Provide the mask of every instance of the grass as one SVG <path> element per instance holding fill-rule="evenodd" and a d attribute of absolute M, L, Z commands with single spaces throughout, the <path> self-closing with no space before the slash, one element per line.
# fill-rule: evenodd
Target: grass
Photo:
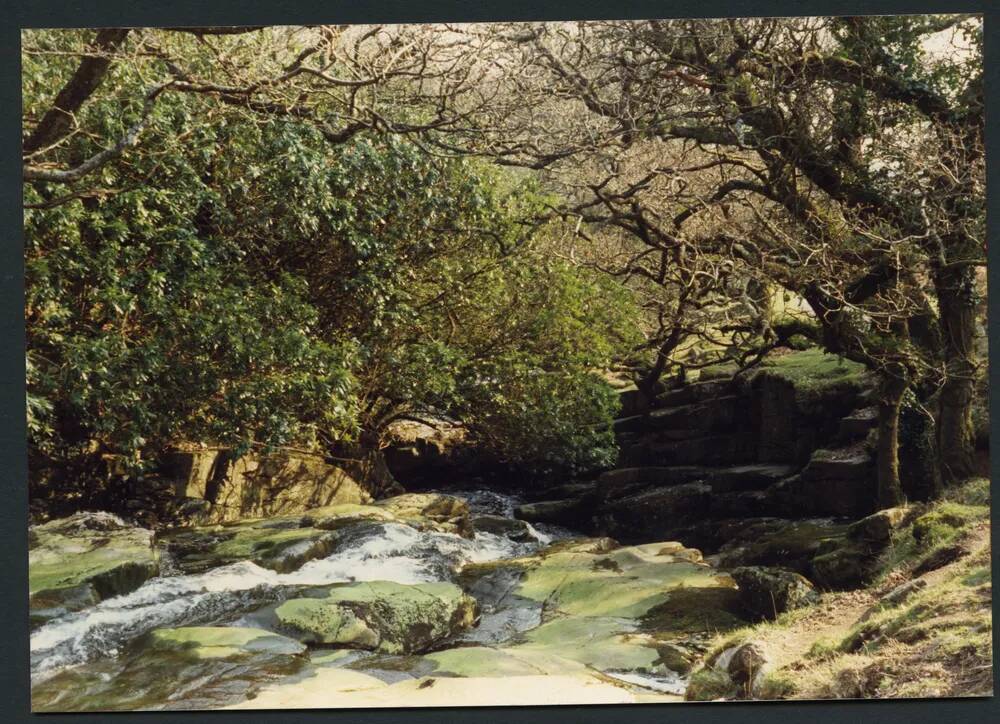
<path fill-rule="evenodd" d="M 797 686 L 795 681 L 790 674 L 783 672 L 768 672 L 763 675 L 756 697 L 756 698 L 766 700 L 783 699 L 793 695 L 796 690 Z"/>
<path fill-rule="evenodd" d="M 769 633 L 785 629 L 811 614 L 811 607 L 804 607 L 784 612 L 772 621 L 767 621 L 739 628 L 717 636 L 711 643 L 705 658 L 706 662 L 712 663 L 726 650 L 751 640 L 761 638 L 766 638 Z"/>
<path fill-rule="evenodd" d="M 860 386 L 865 382 L 865 366 L 836 355 L 827 353 L 819 349 L 814 348 L 782 355 L 769 357 L 762 363 L 761 368 L 792 382 L 796 388 L 805 392 L 818 391 L 843 385 Z"/>
<path fill-rule="evenodd" d="M 900 571 L 913 571 L 946 548 L 959 541 L 990 516 L 990 497 L 989 480 L 982 478 L 973 478 L 962 485 L 948 491 L 943 499 L 927 506 L 925 511 L 914 517 L 912 523 L 894 532 L 893 537 L 879 564 L 879 572 L 875 577 L 876 583 L 883 581 L 891 574 Z"/>

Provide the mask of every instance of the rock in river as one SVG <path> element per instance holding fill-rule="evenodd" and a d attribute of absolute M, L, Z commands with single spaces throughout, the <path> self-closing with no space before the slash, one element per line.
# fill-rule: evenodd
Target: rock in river
<path fill-rule="evenodd" d="M 69 517 L 32 527 L 29 557 L 29 597 L 32 622 L 37 624 L 72 611 L 79 610 L 107 598 L 133 591 L 148 579 L 158 573 L 158 558 L 153 545 L 153 533 L 148 530 L 130 526 L 114 515 L 100 512 L 82 512 Z"/>
<path fill-rule="evenodd" d="M 308 643 L 335 644 L 390 653 L 410 653 L 423 651 L 473 624 L 477 614 L 476 601 L 454 584 L 438 582 L 409 585 L 385 581 L 375 581 L 343 585 L 335 585 L 321 589 L 316 597 L 297 598 L 286 601 L 276 608 L 275 615 L 281 626 L 297 638 Z"/>
<path fill-rule="evenodd" d="M 469 519 L 469 509 L 465 501 L 456 496 L 434 493 L 409 493 L 378 501 L 377 506 L 391 513 L 395 518 L 420 530 L 430 530 L 449 533 L 454 533 L 467 537 L 472 537 L 472 530 Z"/>

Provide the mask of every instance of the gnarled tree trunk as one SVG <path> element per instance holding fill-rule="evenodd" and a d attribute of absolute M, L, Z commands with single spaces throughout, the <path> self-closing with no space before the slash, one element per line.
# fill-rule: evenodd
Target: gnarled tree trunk
<path fill-rule="evenodd" d="M 974 429 L 972 419 L 972 406 L 974 395 L 976 367 L 974 347 L 975 315 L 977 296 L 974 268 L 966 265 L 943 265 L 935 270 L 935 284 L 939 301 L 946 368 L 946 376 L 939 397 L 938 444 L 943 476 L 946 483 L 959 481 L 974 475 Z"/>
<path fill-rule="evenodd" d="M 879 508 L 888 508 L 902 504 L 903 498 L 900 476 L 899 443 L 900 413 L 903 396 L 907 388 L 907 383 L 904 377 L 886 373 L 882 381 L 878 406 L 877 470 L 878 500 Z"/>

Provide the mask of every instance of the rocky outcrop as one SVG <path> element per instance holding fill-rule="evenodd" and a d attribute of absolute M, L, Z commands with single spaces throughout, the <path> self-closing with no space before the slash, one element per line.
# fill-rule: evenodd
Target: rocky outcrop
<path fill-rule="evenodd" d="M 192 522 L 203 524 L 250 518 L 278 516 L 302 512 L 309 509 L 340 504 L 363 504 L 371 501 L 371 495 L 342 468 L 330 464 L 320 456 L 286 450 L 265 456 L 247 455 L 235 458 L 228 449 L 202 448 L 186 451 L 175 451 L 167 456 L 163 465 L 163 474 L 174 482 L 177 507 L 185 506 L 195 514 Z M 207 501 L 207 506 L 200 505 L 199 501 Z"/>
<path fill-rule="evenodd" d="M 533 542 L 537 539 L 528 524 L 524 521 L 496 515 L 481 515 L 472 518 L 470 522 L 473 530 L 478 533 L 482 532 L 505 537 L 511 540 L 522 543 Z"/>
<path fill-rule="evenodd" d="M 476 601 L 453 584 L 440 582 L 408 585 L 385 581 L 374 581 L 352 584 L 331 586 L 313 596 L 288 600 L 275 608 L 275 615 L 281 627 L 296 638 L 307 643 L 344 646 L 397 654 L 405 654 L 421 652 L 469 627 L 475 622 L 477 610 Z"/>
<path fill-rule="evenodd" d="M 910 511 L 904 508 L 892 508 L 877 512 L 849 526 L 844 539 L 824 542 L 811 562 L 811 577 L 817 584 L 830 589 L 844 589 L 859 586 L 868 581 L 878 564 L 878 557 L 888 545 L 893 531 L 906 521 Z"/>
<path fill-rule="evenodd" d="M 32 623 L 38 624 L 55 617 L 93 605 L 106 598 L 130 592 L 159 572 L 159 562 L 151 531 L 129 525 L 112 514 L 99 512 L 85 512 L 32 527 L 29 533 L 29 605 Z"/>
<path fill-rule="evenodd" d="M 289 572 L 295 570 L 308 561 L 329 554 L 334 548 L 338 540 L 337 532 L 303 524 L 303 517 L 292 518 L 244 521 L 222 525 L 203 526 L 165 531 L 161 536 L 162 543 L 170 555 L 175 566 L 183 573 L 197 573 L 222 565 L 249 560 L 263 567 L 279 572 Z"/>
<path fill-rule="evenodd" d="M 744 565 L 785 565 L 805 575 L 812 575 L 811 560 L 818 554 L 823 535 L 801 537 L 799 522 L 824 520 L 820 527 L 838 526 L 876 511 L 874 463 L 867 439 L 873 422 L 863 373 L 814 351 L 783 358 L 782 364 L 768 366 L 739 379 L 710 379 L 663 392 L 614 424 L 621 451 L 617 467 L 587 481 L 562 485 L 517 511 L 526 520 L 554 522 L 598 535 L 610 535 L 627 542 L 676 538 L 713 552 L 725 546 L 727 558 L 739 557 Z M 769 551 L 770 542 L 760 539 L 760 527 L 768 537 L 785 529 L 792 545 L 789 552 Z"/>

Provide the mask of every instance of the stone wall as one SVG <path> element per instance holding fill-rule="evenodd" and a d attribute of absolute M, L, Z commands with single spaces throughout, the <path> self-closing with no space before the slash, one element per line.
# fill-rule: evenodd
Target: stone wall
<path fill-rule="evenodd" d="M 343 469 L 327 462 L 323 457 L 302 452 L 280 451 L 265 456 L 249 455 L 234 457 L 230 450 L 219 448 L 203 448 L 187 451 L 176 451 L 169 454 L 164 461 L 164 474 L 173 481 L 176 500 L 194 509 L 200 509 L 199 522 L 219 522 L 245 518 L 255 518 L 297 513 L 311 508 L 344 503 L 363 504 L 371 501 L 371 495 Z"/>

